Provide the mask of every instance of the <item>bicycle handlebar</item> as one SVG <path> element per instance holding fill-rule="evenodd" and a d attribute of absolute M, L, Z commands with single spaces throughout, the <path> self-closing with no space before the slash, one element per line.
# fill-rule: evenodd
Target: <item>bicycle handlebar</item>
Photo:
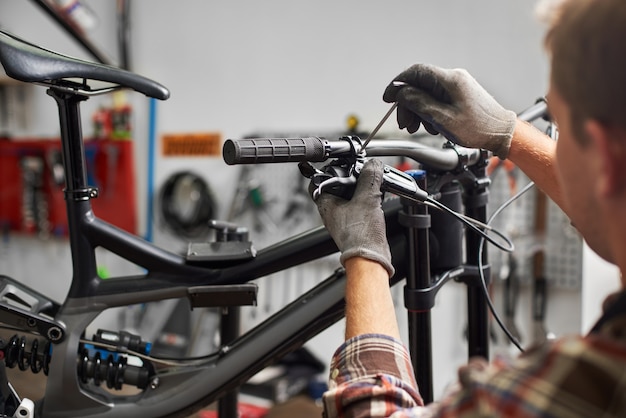
<path fill-rule="evenodd" d="M 349 140 L 342 139 L 331 141 L 321 137 L 302 137 L 300 138 L 270 138 L 228 139 L 223 145 L 223 159 L 229 165 L 267 163 L 296 162 L 321 162 L 331 158 L 355 155 L 354 144 Z M 368 156 L 404 156 L 435 169 L 444 170 L 453 170 L 461 164 L 470 166 L 481 160 L 481 151 L 477 149 L 467 148 L 461 146 L 447 147 L 439 149 L 421 144 L 411 140 L 387 139 L 370 141 L 366 150 Z M 534 105 L 517 114 L 519 119 L 530 122 L 536 119 L 547 117 L 547 107 L 545 99 L 541 98 Z"/>
<path fill-rule="evenodd" d="M 342 139 L 332 141 L 319 137 L 306 137 L 302 138 L 270 138 L 228 139 L 223 146 L 223 159 L 228 165 L 309 161 L 310 162 L 321 162 L 331 158 L 353 155 L 354 151 L 351 141 Z M 369 141 L 366 151 L 368 156 L 403 156 L 408 157 L 433 168 L 443 170 L 453 170 L 461 163 L 471 166 L 480 160 L 481 153 L 480 149 L 472 149 L 459 146 L 439 148 L 424 145 L 411 140 L 385 139 Z"/>

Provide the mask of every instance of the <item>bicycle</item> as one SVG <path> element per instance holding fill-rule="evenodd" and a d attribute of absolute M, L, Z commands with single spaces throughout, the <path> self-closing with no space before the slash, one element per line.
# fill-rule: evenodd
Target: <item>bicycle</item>
<path fill-rule="evenodd" d="M 228 309 L 255 304 L 257 285 L 250 281 L 338 252 L 336 246 L 323 227 L 315 228 L 257 251 L 238 225 L 215 221 L 216 242 L 191 243 L 187 255 L 173 254 L 97 218 L 92 211 L 90 200 L 97 197 L 98 190 L 87 184 L 86 165 L 80 121 L 80 103 L 92 96 L 126 88 L 160 100 L 166 100 L 170 92 L 159 83 L 121 69 L 80 60 L 46 50 L 0 30 L 0 60 L 8 76 L 18 80 L 45 86 L 59 108 L 69 236 L 72 258 L 73 277 L 67 297 L 61 304 L 7 276 L 0 276 L 0 320 L 5 328 L 36 337 L 30 341 L 18 335 L 2 345 L 6 365 L 34 372 L 44 371 L 48 377 L 45 396 L 34 405 L 30 400 L 16 398 L 13 416 L 78 417 L 185 416 L 219 399 L 223 399 L 257 373 L 343 317 L 344 271 L 340 269 L 254 328 L 222 345 L 217 352 L 201 357 L 182 359 L 155 358 L 149 354 L 149 343 L 124 331 L 101 331 L 89 339 L 84 330 L 104 309 L 177 298 L 187 298 L 192 307 L 218 307 Z M 428 146 L 409 140 L 372 140 L 367 147 L 367 157 L 399 155 L 416 160 L 426 169 L 411 176 L 387 166 L 386 189 L 401 198 L 388 199 L 384 205 L 388 236 L 397 273 L 389 283 L 393 286 L 406 278 L 405 306 L 409 311 L 409 344 L 424 400 L 432 400 L 430 357 L 430 313 L 437 291 L 450 279 L 468 284 L 468 355 L 488 356 L 487 306 L 480 280 L 489 276 L 486 252 L 478 253 L 478 241 L 484 237 L 489 180 L 485 173 L 489 152 L 445 144 L 441 147 Z M 224 159 L 229 163 L 300 162 L 302 171 L 323 191 L 349 195 L 364 157 L 360 137 L 348 136 L 334 141 L 315 137 L 305 138 L 228 140 L 224 145 Z M 145 269 L 142 275 L 101 279 L 97 273 L 95 248 L 102 247 Z M 136 394 L 122 396 L 114 392 L 124 384 L 139 388 Z M 542 114 L 546 108 L 536 105 L 526 116 L 529 120 Z M 332 161 L 320 170 L 307 162 Z M 430 213 L 423 201 L 442 210 Z M 129 355 L 141 361 L 141 365 L 127 363 Z M 94 81 L 107 83 L 104 87 L 92 88 Z M 460 222 L 449 222 L 451 212 Z M 437 250 L 429 243 L 436 239 Z M 467 229 L 463 242 L 463 224 Z"/>

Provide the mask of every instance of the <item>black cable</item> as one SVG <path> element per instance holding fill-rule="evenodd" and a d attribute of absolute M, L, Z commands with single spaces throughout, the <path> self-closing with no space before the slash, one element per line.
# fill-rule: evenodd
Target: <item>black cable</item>
<path fill-rule="evenodd" d="M 478 268 L 481 284 L 481 286 L 485 296 L 487 304 L 491 312 L 493 317 L 507 337 L 516 347 L 523 354 L 524 350 L 519 342 L 511 333 L 503 322 L 496 310 L 490 297 L 485 276 L 484 275 L 482 257 L 485 240 L 484 236 L 482 236 L 479 242 L 478 257 Z M 515 195 L 510 198 L 506 201 L 498 208 L 494 212 L 488 220 L 486 225 L 490 225 L 494 220 L 505 208 L 509 206 L 518 199 L 535 185 L 534 182 L 531 181 Z"/>
<path fill-rule="evenodd" d="M 425 202 L 455 217 L 475 232 L 480 235 L 482 240 L 487 240 L 495 246 L 503 251 L 508 252 L 514 251 L 514 244 L 509 238 L 502 233 L 494 229 L 489 228 L 489 224 L 482 224 L 483 229 L 488 229 L 494 234 L 500 237 L 506 244 L 506 246 L 495 240 L 486 232 L 477 225 L 482 225 L 479 222 L 473 221 L 469 218 L 449 208 L 435 199 L 429 197 Z"/>

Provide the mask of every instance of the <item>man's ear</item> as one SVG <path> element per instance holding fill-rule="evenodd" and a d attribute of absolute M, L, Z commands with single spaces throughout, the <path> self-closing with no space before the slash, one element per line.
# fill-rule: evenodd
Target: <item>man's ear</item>
<path fill-rule="evenodd" d="M 617 194 L 626 192 L 626 133 L 622 128 L 608 127 L 596 120 L 591 120 L 585 121 L 585 128 L 588 138 L 593 142 L 590 144 L 594 149 L 596 159 L 597 157 L 598 169 L 595 174 L 599 176 L 598 181 L 598 191 L 600 195 L 608 198 L 613 197 Z"/>

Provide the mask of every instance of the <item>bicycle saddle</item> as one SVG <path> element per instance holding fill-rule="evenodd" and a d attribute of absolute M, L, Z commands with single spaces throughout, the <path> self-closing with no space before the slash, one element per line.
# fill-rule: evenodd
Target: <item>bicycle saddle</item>
<path fill-rule="evenodd" d="M 149 97 L 164 100 L 169 99 L 169 90 L 162 85 L 152 80 L 125 70 L 108 65 L 91 62 L 67 56 L 42 48 L 0 30 L 0 61 L 9 77 L 25 82 L 36 82 L 48 84 L 53 84 L 63 79 L 72 78 L 79 78 L 87 80 L 96 80 L 132 89 Z"/>

